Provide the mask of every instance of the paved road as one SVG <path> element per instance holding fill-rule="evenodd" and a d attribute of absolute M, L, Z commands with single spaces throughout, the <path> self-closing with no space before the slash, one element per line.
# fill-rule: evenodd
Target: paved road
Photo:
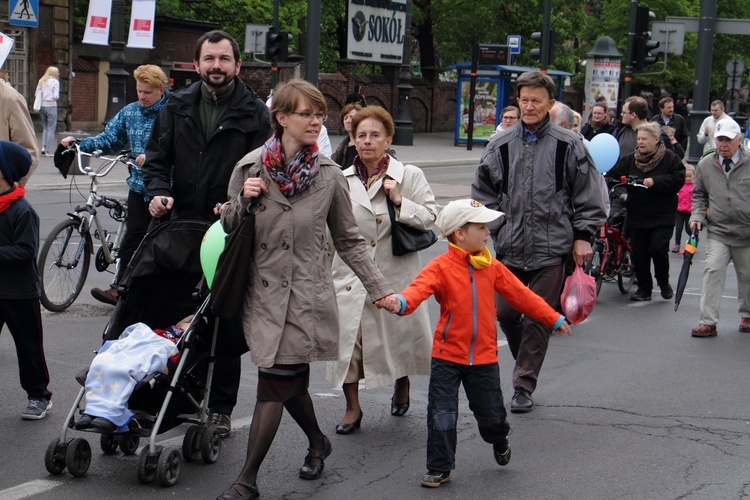
<path fill-rule="evenodd" d="M 619 293 L 615 284 L 606 282 L 593 315 L 568 338 L 553 338 L 535 399 L 538 407 L 527 415 L 511 415 L 513 458 L 508 467 L 499 468 L 492 458 L 491 447 L 481 441 L 465 400 L 461 403 L 457 465 L 452 482 L 434 491 L 418 486 L 424 469 L 426 377 L 412 377 L 411 408 L 404 419 L 389 416 L 389 388 L 363 391 L 364 418 L 361 431 L 348 437 L 332 433 L 344 407 L 342 392 L 326 381 L 324 364 L 313 364 L 311 390 L 321 425 L 331 437 L 334 449 L 321 481 L 305 482 L 295 476 L 307 450 L 302 433 L 287 416 L 262 469 L 259 486 L 264 498 L 314 499 L 344 498 L 354 495 L 363 500 L 441 498 L 494 499 L 498 498 L 545 499 L 729 499 L 750 497 L 750 387 L 747 383 L 750 335 L 737 333 L 736 281 L 730 269 L 717 339 L 691 339 L 688 332 L 697 322 L 700 279 L 705 257 L 701 248 L 697 255 L 686 295 L 677 314 L 671 303 L 657 298 L 649 303 L 632 303 Z M 246 360 L 233 435 L 226 440 L 217 465 L 186 464 L 180 483 L 172 489 L 140 485 L 135 478 L 136 457 L 103 456 L 94 435 L 86 434 L 93 447 L 92 466 L 86 478 L 76 479 L 69 475 L 49 476 L 43 466 L 43 455 L 49 441 L 57 436 L 78 389 L 73 375 L 90 362 L 111 308 L 97 305 L 85 293 L 66 314 L 44 313 L 46 353 L 53 381 L 55 407 L 48 418 L 37 423 L 19 420 L 25 396 L 18 385 L 16 361 L 10 335 L 0 335 L 0 426 L 0 500 L 24 498 L 175 498 L 196 499 L 213 498 L 232 482 L 243 461 L 255 389 L 255 368 Z M 473 168 L 425 167 L 428 180 L 449 190 L 438 201 L 466 195 Z M 68 192 L 31 190 L 28 196 L 40 212 L 44 235 L 66 210 Z M 499 346 L 502 386 L 509 396 L 512 360 L 502 339 Z M 163 443 L 180 445 L 182 428 L 159 437 Z M 425 262 L 446 249 L 442 241 L 421 254 Z M 86 287 L 108 283 L 108 277 L 92 271 Z M 677 275 L 681 257 L 672 254 L 673 277 Z M 437 311 L 433 302 L 430 311 L 434 322 Z"/>

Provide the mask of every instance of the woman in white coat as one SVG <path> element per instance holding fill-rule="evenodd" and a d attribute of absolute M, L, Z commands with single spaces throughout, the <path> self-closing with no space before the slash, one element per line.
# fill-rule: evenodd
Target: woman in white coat
<path fill-rule="evenodd" d="M 342 387 L 346 401 L 346 412 L 336 428 L 337 434 L 349 434 L 360 427 L 363 415 L 358 398 L 358 381 L 364 378 L 366 389 L 395 383 L 391 407 L 391 415 L 403 416 L 409 408 L 409 375 L 429 375 L 432 337 L 426 305 L 409 317 L 393 316 L 371 304 L 362 283 L 337 253 L 333 261 L 333 275 L 340 318 L 340 361 L 329 363 L 327 373 L 329 380 Z M 423 267 L 417 252 L 398 257 L 392 254 L 390 221 L 386 197 L 393 203 L 398 222 L 422 230 L 432 230 L 437 212 L 437 205 L 430 187 L 419 167 L 402 164 L 387 153 L 394 131 L 394 123 L 390 114 L 381 107 L 369 106 L 358 112 L 351 123 L 358 155 L 353 164 L 343 171 L 349 185 L 353 211 L 361 234 L 366 241 L 371 255 L 391 287 L 396 291 L 405 288 Z"/>

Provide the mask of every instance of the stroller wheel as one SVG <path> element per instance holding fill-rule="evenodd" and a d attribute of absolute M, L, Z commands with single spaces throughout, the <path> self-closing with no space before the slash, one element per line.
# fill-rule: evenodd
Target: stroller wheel
<path fill-rule="evenodd" d="M 169 447 L 164 449 L 158 459 L 157 473 L 160 484 L 165 487 L 170 487 L 175 485 L 179 480 L 182 464 L 182 458 L 179 451 L 176 447 Z"/>
<path fill-rule="evenodd" d="M 182 449 L 182 455 L 186 462 L 191 462 L 197 460 L 199 457 L 201 452 L 200 445 L 202 436 L 201 427 L 196 425 L 193 425 L 188 428 L 183 440 Z"/>
<path fill-rule="evenodd" d="M 118 440 L 120 448 L 124 455 L 132 455 L 136 452 L 139 445 L 140 437 L 129 434 L 124 434 L 119 436 Z"/>
<path fill-rule="evenodd" d="M 100 446 L 102 450 L 105 454 L 112 454 L 116 453 L 118 446 L 118 439 L 115 435 L 109 434 L 101 434 L 100 439 Z"/>
<path fill-rule="evenodd" d="M 145 446 L 141 451 L 138 458 L 137 467 L 137 476 L 140 482 L 144 484 L 149 484 L 155 479 L 157 472 L 157 465 L 158 459 L 161 453 L 161 448 L 157 448 L 156 453 L 152 455 L 149 451 L 149 446 Z"/>
<path fill-rule="evenodd" d="M 221 437 L 218 429 L 211 427 L 207 427 L 201 436 L 200 451 L 202 460 L 207 464 L 213 464 L 218 460 L 221 449 Z"/>
<path fill-rule="evenodd" d="M 46 469 L 50 474 L 56 475 L 62 473 L 66 467 L 65 458 L 67 448 L 67 444 L 60 444 L 60 438 L 55 438 L 50 443 L 46 451 L 44 460 Z"/>
<path fill-rule="evenodd" d="M 88 441 L 82 438 L 75 438 L 68 445 L 66 453 L 66 464 L 69 472 L 75 477 L 81 477 L 85 475 L 90 465 L 91 459 L 91 449 Z"/>

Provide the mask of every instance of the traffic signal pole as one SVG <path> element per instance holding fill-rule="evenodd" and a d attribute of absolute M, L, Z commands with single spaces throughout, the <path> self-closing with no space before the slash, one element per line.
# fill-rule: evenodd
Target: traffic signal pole
<path fill-rule="evenodd" d="M 636 48 L 636 36 L 635 32 L 636 28 L 636 19 L 638 4 L 638 0 L 631 0 L 627 48 L 625 72 L 625 81 L 624 90 L 622 98 L 624 100 L 631 96 L 632 88 L 632 82 L 634 71 L 634 63 Z"/>
<path fill-rule="evenodd" d="M 541 49 L 540 70 L 542 74 L 547 74 L 550 61 L 550 54 L 552 42 L 551 21 L 551 16 L 552 0 L 545 0 L 544 5 L 542 31 L 542 42 Z"/>
<path fill-rule="evenodd" d="M 278 81 L 278 55 L 275 55 L 271 61 L 271 89 L 275 89 Z M 280 0 L 274 0 L 273 11 L 273 32 L 279 34 L 279 20 Z"/>
<path fill-rule="evenodd" d="M 697 164 L 702 154 L 702 145 L 697 142 L 696 135 L 703 121 L 709 114 L 711 74 L 716 18 L 716 0 L 701 0 L 700 5 L 700 12 L 695 71 L 695 84 L 693 92 L 693 108 L 689 116 L 691 127 L 688 156 L 687 161 L 692 164 Z"/>

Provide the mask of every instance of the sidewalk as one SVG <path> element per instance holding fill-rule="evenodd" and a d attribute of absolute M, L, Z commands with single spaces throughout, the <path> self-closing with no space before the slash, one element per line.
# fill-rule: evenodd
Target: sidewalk
<path fill-rule="evenodd" d="M 414 144 L 410 146 L 391 146 L 396 152 L 399 161 L 410 163 L 425 169 L 435 167 L 475 167 L 479 165 L 483 149 L 482 145 L 474 145 L 473 151 L 467 151 L 466 145 L 454 146 L 453 142 L 454 136 L 453 132 L 441 132 L 439 133 L 422 133 L 414 135 Z M 70 182 L 70 174 L 67 179 L 63 179 L 53 162 L 53 157 L 40 157 L 39 165 L 27 184 L 27 190 L 53 190 L 68 189 Z M 127 175 L 127 168 L 116 168 L 105 178 L 101 180 L 100 186 L 115 185 L 123 185 Z M 332 146 L 334 150 L 342 140 L 344 136 L 330 136 Z M 92 166 L 96 165 L 96 159 L 91 159 Z M 77 175 L 77 180 L 84 180 L 83 176 Z M 40 133 L 37 141 L 41 142 Z"/>

